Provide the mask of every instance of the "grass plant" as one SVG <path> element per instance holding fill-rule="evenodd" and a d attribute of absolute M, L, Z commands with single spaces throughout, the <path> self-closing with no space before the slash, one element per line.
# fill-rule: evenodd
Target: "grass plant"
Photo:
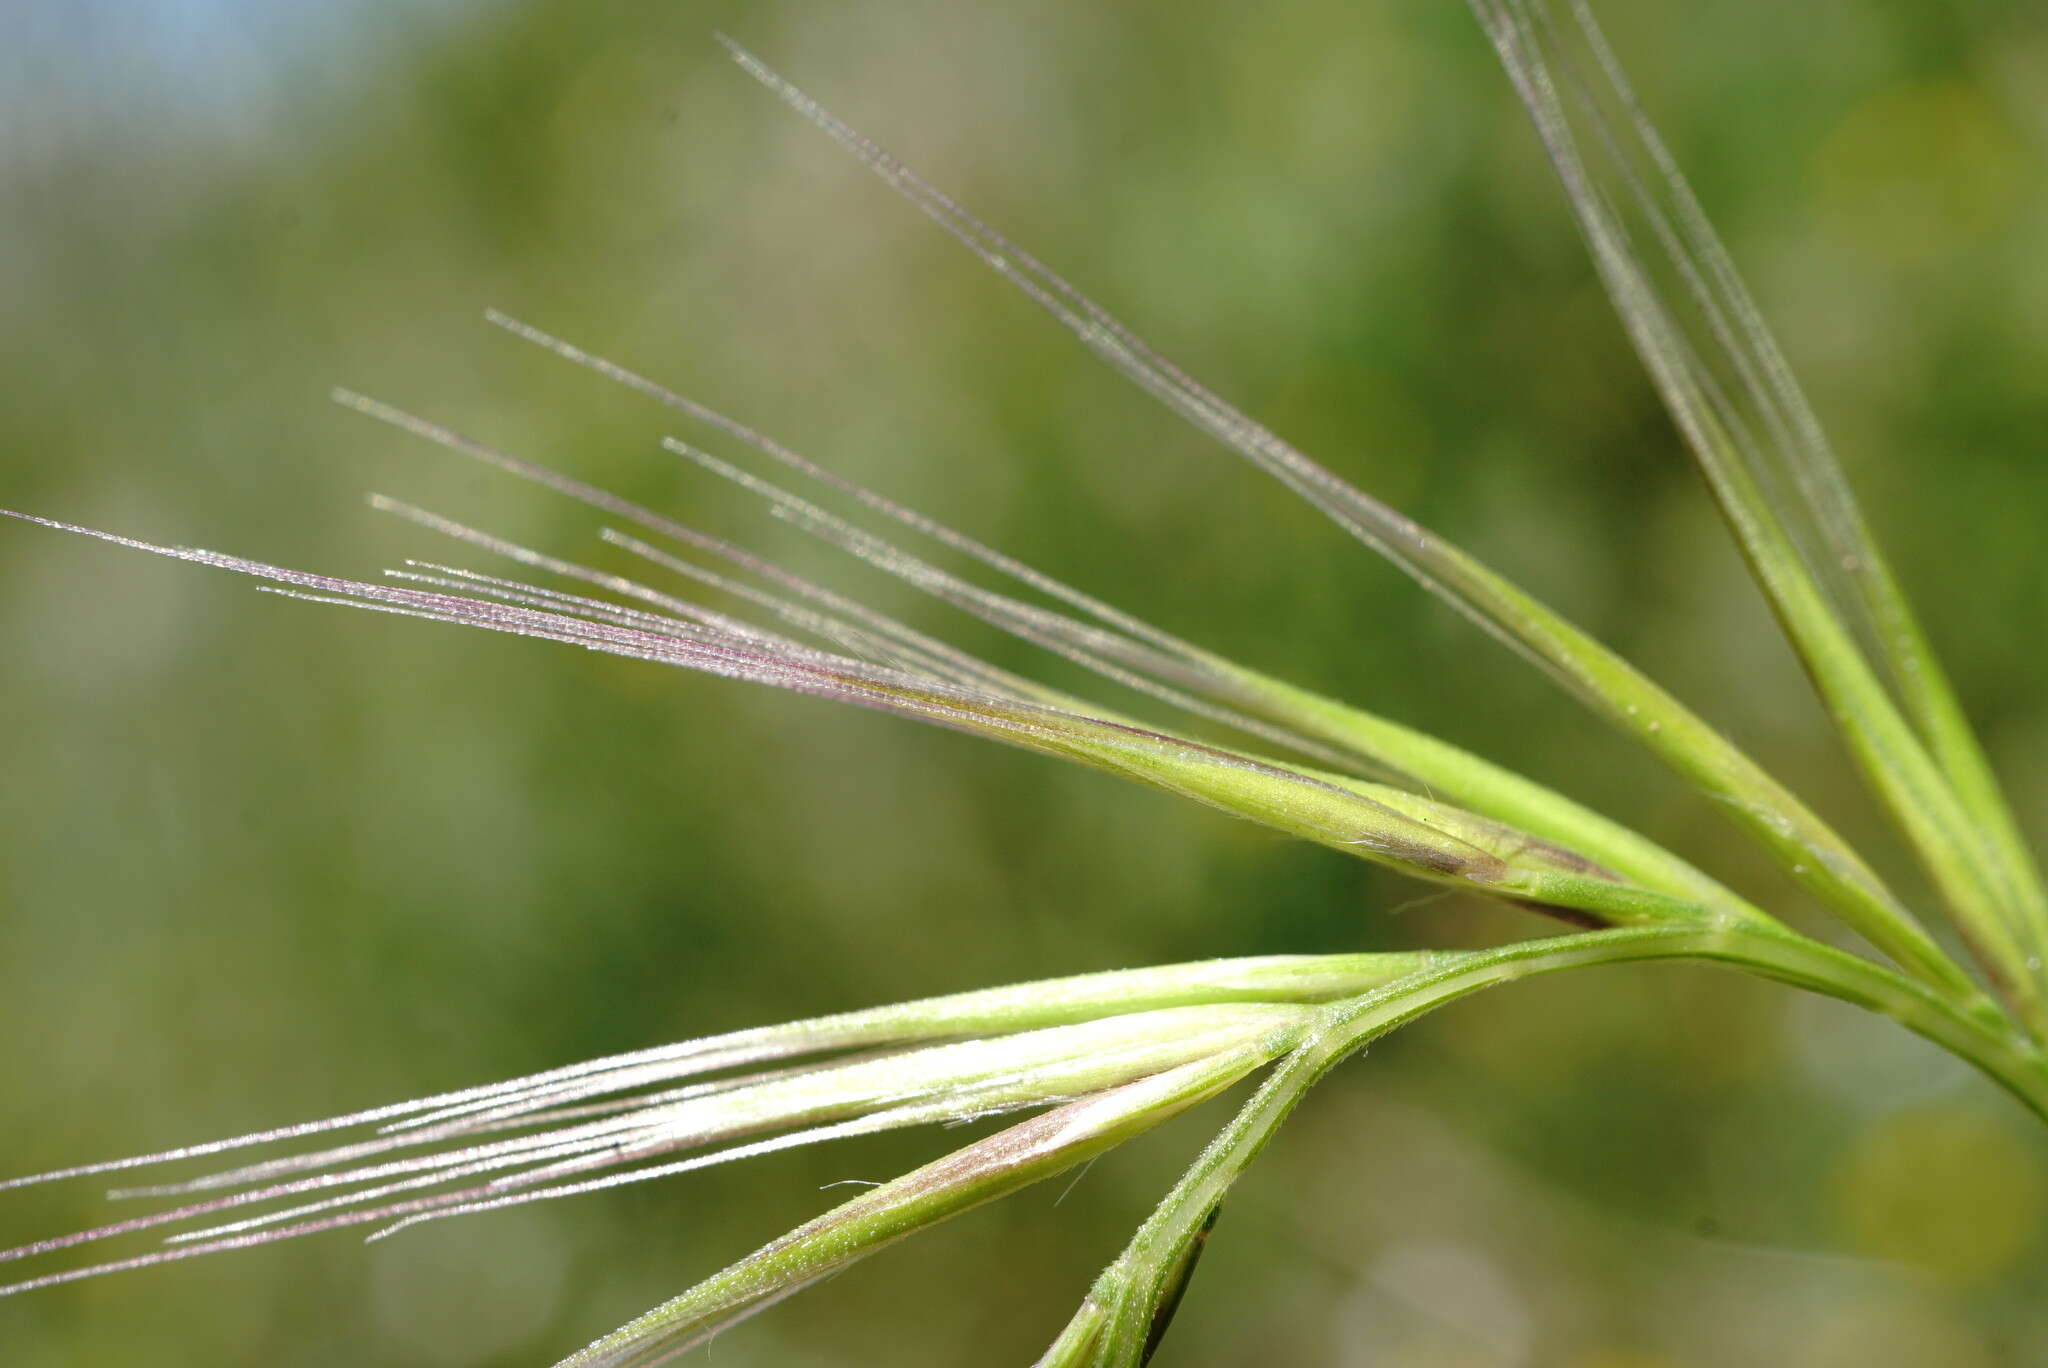
<path fill-rule="evenodd" d="M 1079 764 L 1435 885 L 1501 900 L 1569 925 L 1487 948 L 1228 959 L 1036 982 L 719 1035 L 321 1121 L 19 1180 L 9 1186 L 135 1170 L 282 1144 L 286 1153 L 140 1191 L 169 1206 L 0 1253 L 25 1269 L 7 1293 L 359 1224 L 385 1235 L 421 1222 L 607 1189 L 859 1134 L 995 1120 L 977 1139 L 845 1201 L 563 1360 L 576 1368 L 664 1362 L 904 1237 L 1076 1167 L 1235 1089 L 1249 1093 L 1097 1281 L 1039 1364 L 1124 1368 L 1171 1356 L 1166 1334 L 1229 1191 L 1317 1082 L 1368 1044 L 1450 1002 L 1540 976 L 1660 959 L 1707 963 L 1862 1007 L 1965 1061 L 2048 1121 L 2048 894 L 1989 764 L 1779 345 L 1583 2 L 1473 0 L 1472 8 L 1533 125 L 1614 308 L 1845 747 L 1932 892 L 1903 892 L 1808 803 L 1676 695 L 1496 570 L 1345 479 L 1194 378 L 1048 267 L 736 44 L 733 60 L 1115 370 L 1447 601 L 1694 788 L 1859 943 L 1850 949 L 1810 934 L 1625 822 L 1440 738 L 1222 657 L 872 490 L 641 372 L 502 313 L 490 322 L 669 411 L 684 425 L 667 452 L 757 499 L 768 514 L 905 585 L 1142 696 L 1128 711 L 995 664 L 732 541 L 378 400 L 339 391 L 345 408 L 597 510 L 633 574 L 594 569 L 389 497 L 377 506 L 532 578 L 418 560 L 373 581 L 315 574 L 215 552 L 176 549 L 23 513 L 15 518 L 251 577 L 294 597 L 512 634 L 852 704 Z M 162 1246 L 47 1265 L 74 1250 L 161 1231 Z"/>

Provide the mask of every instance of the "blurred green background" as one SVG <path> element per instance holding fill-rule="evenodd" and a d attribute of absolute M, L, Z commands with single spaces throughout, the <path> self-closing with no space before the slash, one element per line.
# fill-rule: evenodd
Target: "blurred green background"
<path fill-rule="evenodd" d="M 825 555 L 656 450 L 665 414 L 480 323 L 492 304 L 611 354 L 1176 632 L 1472 746 L 1638 823 L 1798 919 L 1807 915 L 1703 805 L 1452 613 L 1112 375 L 727 64 L 709 35 L 728 30 L 1052 262 L 1225 393 L 1352 479 L 1469 545 L 1677 686 L 1917 889 L 1854 783 L 1617 332 L 1529 135 L 1464 8 L 1448 0 L 989 4 L 33 0 L 10 7 L 0 102 L 0 505 L 345 575 L 454 551 L 361 506 L 371 488 L 607 565 L 585 513 L 328 406 L 343 382 L 734 535 L 1016 666 L 1073 677 Z M 1 1169 L 9 1174 L 193 1141 L 722 1029 L 1031 977 L 1215 955 L 1478 942 L 1545 928 L 1099 776 L 889 719 L 585 653 L 283 602 L 227 578 L 12 524 L 0 527 L 0 897 Z M 1612 1368 L 2027 1364 L 2048 1361 L 2048 1136 L 1988 1086 L 1882 1022 L 1723 974 L 1662 966 L 1542 982 L 1444 1011 L 1341 1071 L 1313 1097 L 1229 1207 L 1162 1363 Z M 1739 0 L 1614 14 L 1615 38 L 1808 381 L 2035 834 L 2048 833 L 2047 528 L 2048 36 L 2035 6 Z M 544 1364 L 825 1206 L 821 1183 L 901 1172 L 949 1143 L 920 1132 L 419 1231 L 369 1249 L 336 1236 L 0 1301 L 0 1358 L 26 1366 Z M 1062 1202 L 1054 1184 L 921 1237 L 733 1333 L 706 1362 L 785 1365 L 1026 1363 L 1221 1113 L 1213 1109 L 1099 1163 Z M 91 1182 L 0 1197 L 0 1244 L 104 1220 Z"/>

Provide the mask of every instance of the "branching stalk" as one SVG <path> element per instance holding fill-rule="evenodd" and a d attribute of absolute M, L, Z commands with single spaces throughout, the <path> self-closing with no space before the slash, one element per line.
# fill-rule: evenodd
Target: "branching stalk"
<path fill-rule="evenodd" d="M 1318 1010 L 1321 1019 L 1207 1147 L 1091 1289 L 1080 1310 L 1039 1364 L 1041 1368 L 1137 1368 L 1163 1300 L 1173 1293 L 1190 1244 L 1303 1097 L 1328 1071 L 1371 1041 L 1447 1003 L 1504 983 L 1571 970 L 1659 958 L 1713 962 L 1849 1002 L 1889 1017 L 1985 1072 L 2039 1117 L 2048 1120 L 2048 1060 L 2030 1044 L 1983 1022 L 1894 972 L 1790 933 L 1743 929 L 1627 928 L 1536 941 L 1477 954 L 1469 961 L 1428 970 Z"/>

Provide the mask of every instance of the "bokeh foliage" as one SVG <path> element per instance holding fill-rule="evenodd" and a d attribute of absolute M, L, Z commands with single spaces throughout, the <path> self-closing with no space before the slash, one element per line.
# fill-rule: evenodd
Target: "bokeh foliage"
<path fill-rule="evenodd" d="M 342 381 L 789 556 L 894 606 L 894 586 L 844 568 L 656 450 L 665 416 L 479 324 L 493 304 L 616 356 L 1203 644 L 1426 727 L 1626 817 L 1798 919 L 1784 886 L 1646 760 L 1331 527 L 1123 386 L 739 75 L 708 37 L 723 28 L 767 56 L 1324 462 L 1466 543 L 1667 679 L 1904 878 L 1625 346 L 1493 60 L 1460 5 L 719 4 L 193 5 L 138 31 L 126 5 L 42 3 L 0 69 L 0 505 L 351 575 L 446 549 L 361 507 L 371 487 L 580 556 L 590 518 L 327 406 Z M 0 796 L 0 1032 L 9 1056 L 7 1172 L 174 1144 L 713 1030 L 1024 978 L 1211 955 L 1481 941 L 1527 924 L 1097 776 L 900 723 L 621 661 L 274 601 L 230 581 L 21 528 L 0 529 L 0 707 L 14 725 Z M 2004 1365 L 2048 1358 L 2048 1144 L 1991 1088 L 1879 1022 L 1703 970 L 1648 967 L 1535 984 L 1446 1011 L 1325 1084 L 1226 1212 L 1168 1356 L 1177 1364 Z M 1745 3 L 1611 14 L 1619 45 L 1806 378 L 2034 833 L 2048 832 L 2043 371 L 2048 365 L 2048 31 L 2023 9 L 1862 0 L 1796 7 Z M 910 1135 L 415 1233 L 369 1251 L 331 1239 L 0 1302 L 8 1356 L 34 1365 L 542 1363 L 826 1205 L 819 1184 L 898 1172 L 944 1142 Z M 1025 1362 L 1196 1143 L 1206 1112 L 1087 1175 L 921 1238 L 722 1342 L 721 1364 Z M 98 1194 L 78 1186 L 8 1198 L 0 1222 L 22 1239 L 92 1223 Z M 918 606 L 916 620 L 1034 669 L 1027 651 Z"/>

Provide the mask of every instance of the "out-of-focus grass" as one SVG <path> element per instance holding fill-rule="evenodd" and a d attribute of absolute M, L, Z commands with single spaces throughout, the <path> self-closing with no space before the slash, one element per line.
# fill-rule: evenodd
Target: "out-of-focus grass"
<path fill-rule="evenodd" d="M 1492 60 L 1459 6 L 470 5 L 338 7 L 305 42 L 279 14 L 139 40 L 113 5 L 72 12 L 51 0 L 13 48 L 0 145 L 0 505 L 342 573 L 446 551 L 360 507 L 370 487 L 581 555 L 589 519 L 325 405 L 342 381 L 818 566 L 822 556 L 657 451 L 665 417 L 479 324 L 494 304 L 639 366 L 1181 633 L 1444 734 L 1617 812 L 1783 907 L 1783 889 L 1650 765 L 1308 512 L 1124 388 L 727 66 L 708 34 L 721 26 L 769 57 L 1331 466 L 1454 534 L 1665 676 L 1882 857 L 1882 839 L 1626 350 Z M 270 600 L 230 582 L 24 528 L 0 529 L 0 709 L 14 725 L 0 799 L 0 1037 L 12 1045 L 2 1167 L 12 1173 L 182 1142 L 705 1031 L 1007 980 L 1213 954 L 1463 941 L 1513 923 L 1341 861 L 1101 778 L 888 721 L 628 663 Z M 1536 985 L 1447 1012 L 1340 1073 L 1301 1114 L 1225 1216 L 1170 1352 L 1179 1363 L 1995 1365 L 2048 1357 L 2042 1249 L 2048 1146 L 1990 1089 L 1877 1023 L 1721 975 L 1657 967 Z M 2042 387 L 2048 332 L 2042 28 L 2018 14 L 1858 0 L 1808 11 L 1755 4 L 1612 15 L 1626 55 L 1803 371 L 2037 835 L 2048 827 Z M 937 1150 L 915 1135 L 422 1232 L 364 1252 L 344 1237 L 0 1302 L 0 1342 L 23 1364 L 541 1363 L 827 1204 L 819 1183 L 892 1173 Z M 722 1342 L 720 1363 L 949 1363 L 1028 1359 L 1196 1141 L 1186 1124 L 1086 1177 L 919 1240 Z M 103 1208 L 83 1184 L 0 1202 L 10 1238 L 74 1229 Z M 1024 649 L 963 629 L 962 638 L 1020 665 Z M 836 580 L 897 603 L 891 586 L 846 570 Z"/>

